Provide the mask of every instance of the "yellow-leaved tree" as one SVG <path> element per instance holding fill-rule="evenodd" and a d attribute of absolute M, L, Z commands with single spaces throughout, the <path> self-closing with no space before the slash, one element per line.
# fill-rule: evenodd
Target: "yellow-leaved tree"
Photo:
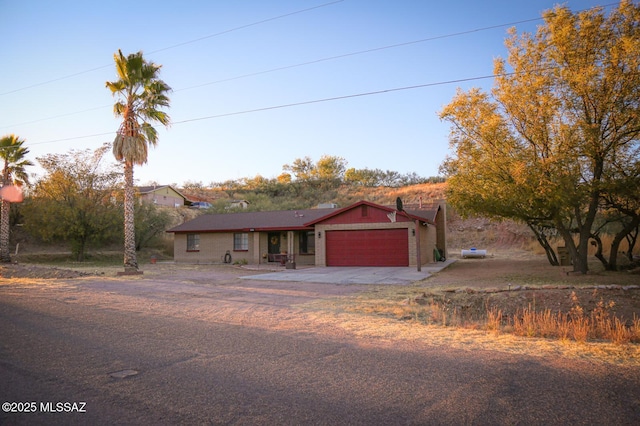
<path fill-rule="evenodd" d="M 640 219 L 640 5 L 623 0 L 616 9 L 607 14 L 600 8 L 574 13 L 562 5 L 543 13 L 544 23 L 535 34 L 519 34 L 512 28 L 506 42 L 509 58 L 494 60 L 495 82 L 491 95 L 475 89 L 457 94 L 441 113 L 441 118 L 452 123 L 450 141 L 453 153 L 440 167 L 448 177 L 449 201 L 463 213 L 513 219 L 527 223 L 547 252 L 550 262 L 557 265 L 557 257 L 545 237 L 554 232 L 563 239 L 573 262 L 574 272 L 588 272 L 588 246 L 591 239 L 599 241 L 598 232 L 615 217 L 617 238 L 638 230 Z M 615 269 L 614 258 L 604 265 Z"/>

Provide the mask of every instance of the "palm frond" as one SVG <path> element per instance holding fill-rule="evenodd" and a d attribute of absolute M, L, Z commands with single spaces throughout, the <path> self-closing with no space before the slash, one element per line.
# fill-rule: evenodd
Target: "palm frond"
<path fill-rule="evenodd" d="M 118 53 L 114 54 L 114 59 L 116 66 L 116 71 L 121 80 L 127 81 L 128 77 L 127 61 L 123 54 L 119 48 Z"/>
<path fill-rule="evenodd" d="M 14 180 L 18 180 L 28 184 L 28 175 L 26 172 L 26 167 L 35 165 L 31 161 L 25 158 L 29 152 L 29 148 L 23 147 L 25 140 L 20 138 L 15 135 L 11 134 L 0 139 L 0 158 L 3 162 L 2 174 L 3 184 L 9 183 Z"/>
<path fill-rule="evenodd" d="M 146 139 L 149 144 L 155 146 L 157 143 L 158 136 L 157 135 L 157 131 L 153 126 L 146 122 L 142 124 L 141 129 L 142 133 L 144 134 Z"/>
<path fill-rule="evenodd" d="M 146 164 L 148 153 L 147 142 L 142 134 L 138 134 L 137 136 L 128 136 L 118 133 L 113 143 L 113 147 L 112 151 L 117 161 L 139 165 Z"/>
<path fill-rule="evenodd" d="M 157 145 L 158 133 L 151 123 L 156 122 L 166 126 L 170 125 L 170 119 L 167 113 L 160 109 L 169 107 L 170 101 L 167 94 L 172 89 L 158 76 L 161 66 L 145 60 L 141 52 L 133 53 L 125 57 L 119 49 L 114 58 L 119 80 L 105 83 L 114 96 L 118 96 L 119 100 L 114 104 L 114 115 L 125 117 L 113 143 L 113 153 L 117 160 L 132 164 L 144 164 L 147 160 L 148 145 Z"/>

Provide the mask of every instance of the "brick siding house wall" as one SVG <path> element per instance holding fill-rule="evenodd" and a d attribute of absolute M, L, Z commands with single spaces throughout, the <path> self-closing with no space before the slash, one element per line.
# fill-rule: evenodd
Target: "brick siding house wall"
<path fill-rule="evenodd" d="M 264 264 L 269 263 L 268 255 L 268 232 L 248 232 L 248 251 L 233 251 L 234 233 L 201 233 L 193 232 L 199 236 L 199 249 L 195 251 L 187 251 L 187 234 L 177 232 L 174 237 L 174 260 L 179 263 L 211 264 L 223 262 L 228 249 L 234 262 L 245 260 L 250 264 Z M 304 265 L 315 265 L 315 254 L 299 254 L 299 236 L 298 232 L 293 232 L 293 252 L 297 264 Z M 288 235 L 284 231 L 281 235 Z"/>
<path fill-rule="evenodd" d="M 201 264 L 224 263 L 225 254 L 229 251 L 233 262 L 245 260 L 249 263 L 257 263 L 254 255 L 255 249 L 255 238 L 259 238 L 258 233 L 252 232 L 248 232 L 248 250 L 234 251 L 234 233 L 193 233 L 199 236 L 199 249 L 195 251 L 187 251 L 187 234 L 175 234 L 174 241 L 174 260 L 177 262 Z"/>

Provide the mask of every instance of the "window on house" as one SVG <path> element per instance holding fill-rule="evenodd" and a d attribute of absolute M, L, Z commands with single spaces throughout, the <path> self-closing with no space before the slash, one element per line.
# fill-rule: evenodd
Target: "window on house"
<path fill-rule="evenodd" d="M 299 233 L 299 252 L 302 254 L 315 254 L 315 235 L 314 231 L 310 231 L 306 232 L 304 231 Z"/>
<path fill-rule="evenodd" d="M 199 251 L 199 234 L 187 234 L 187 251 Z"/>
<path fill-rule="evenodd" d="M 248 251 L 248 233 L 235 233 L 234 236 L 234 251 Z"/>

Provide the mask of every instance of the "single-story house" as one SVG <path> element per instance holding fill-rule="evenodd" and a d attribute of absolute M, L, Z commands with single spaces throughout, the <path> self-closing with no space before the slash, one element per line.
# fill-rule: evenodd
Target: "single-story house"
<path fill-rule="evenodd" d="M 232 200 L 230 203 L 229 207 L 232 208 L 236 208 L 247 209 L 250 202 L 246 200 Z"/>
<path fill-rule="evenodd" d="M 212 263 L 244 261 L 250 264 L 287 261 L 303 265 L 330 266 L 415 266 L 433 262 L 446 255 L 446 215 L 444 203 L 437 203 L 417 209 L 398 211 L 394 208 L 361 201 L 344 208 L 324 208 L 290 211 L 243 212 L 237 213 L 203 215 L 166 231 L 174 234 L 174 258 L 176 262 L 193 263 Z"/>
<path fill-rule="evenodd" d="M 181 207 L 188 203 L 185 196 L 169 185 L 155 185 L 153 186 L 144 186 L 136 187 L 137 193 L 138 191 L 140 201 L 147 202 L 162 206 Z"/>

